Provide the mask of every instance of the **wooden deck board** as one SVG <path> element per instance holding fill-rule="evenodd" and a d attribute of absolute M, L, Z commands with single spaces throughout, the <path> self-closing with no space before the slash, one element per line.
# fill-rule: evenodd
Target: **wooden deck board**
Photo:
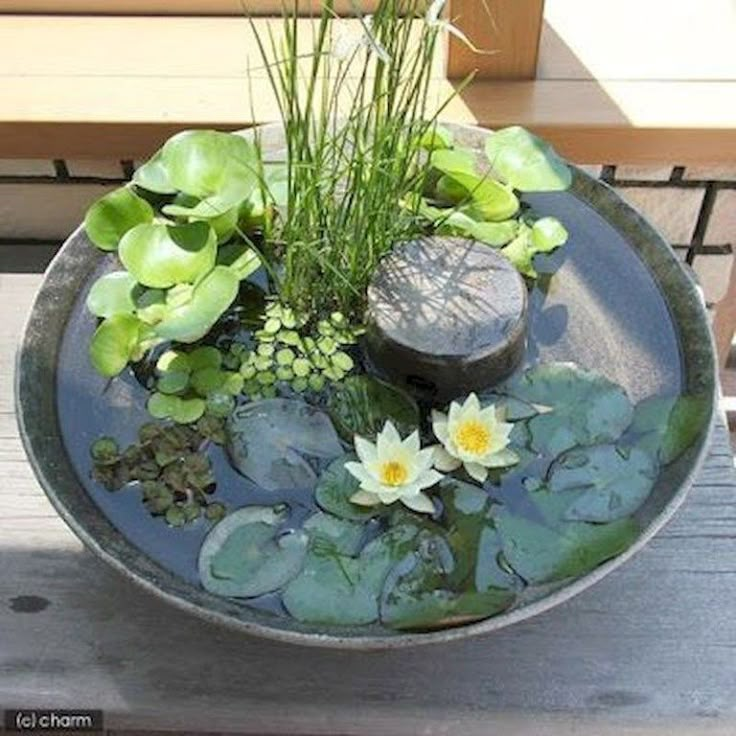
<path fill-rule="evenodd" d="M 502 734 L 508 736 L 733 735 L 736 731 L 736 484 L 726 428 L 719 426 L 707 462 L 681 512 L 638 556 L 582 595 L 537 618 L 483 638 L 432 648 L 370 654 L 311 650 L 252 639 L 207 624 L 144 593 L 90 555 L 51 509 L 25 459 L 12 412 L 12 377 L 15 345 L 40 277 L 38 259 L 23 246 L 14 256 L 26 266 L 0 276 L 0 551 L 0 703 L 20 707 L 103 707 L 108 728 L 119 730 L 304 734 Z M 24 613 L 21 596 L 36 596 L 37 611 Z"/>

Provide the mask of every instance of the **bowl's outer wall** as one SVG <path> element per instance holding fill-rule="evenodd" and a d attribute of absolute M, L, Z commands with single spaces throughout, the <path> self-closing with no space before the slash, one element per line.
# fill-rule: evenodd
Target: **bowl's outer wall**
<path fill-rule="evenodd" d="M 664 488 L 661 483 L 640 518 L 644 527 L 641 537 L 624 553 L 543 598 L 494 617 L 462 627 L 423 634 L 396 634 L 378 626 L 354 628 L 309 626 L 210 595 L 163 568 L 129 542 L 101 512 L 82 485 L 71 464 L 61 437 L 55 392 L 58 357 L 67 322 L 81 290 L 105 255 L 90 246 L 81 227 L 72 234 L 51 264 L 33 306 L 18 353 L 16 377 L 16 407 L 21 435 L 31 464 L 39 481 L 58 513 L 87 547 L 126 577 L 173 604 L 209 620 L 252 634 L 303 645 L 358 649 L 391 648 L 443 642 L 494 631 L 533 616 L 564 601 L 598 581 L 638 551 L 667 522 L 684 499 L 706 454 L 715 415 L 717 386 L 712 338 L 700 293 L 660 234 L 608 187 L 576 169 L 573 194 L 590 205 L 623 234 L 654 277 L 666 301 L 681 342 L 685 391 L 707 397 L 710 409 L 708 431 L 673 465 Z M 458 138 L 473 142 L 481 141 L 488 131 L 455 125 Z"/>

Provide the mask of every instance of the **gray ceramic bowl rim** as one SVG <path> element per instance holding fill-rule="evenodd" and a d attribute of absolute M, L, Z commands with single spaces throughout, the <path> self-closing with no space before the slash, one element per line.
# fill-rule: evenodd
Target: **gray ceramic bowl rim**
<path fill-rule="evenodd" d="M 59 434 L 56 412 L 56 363 L 69 309 L 63 310 L 64 301 L 73 304 L 79 285 L 85 282 L 103 254 L 73 262 L 74 246 L 84 236 L 81 225 L 69 238 L 49 266 L 32 308 L 17 355 L 15 387 L 16 411 L 21 437 L 35 475 L 57 512 L 88 549 L 133 582 L 175 606 L 205 619 L 248 634 L 300 645 L 341 649 L 373 650 L 445 643 L 493 632 L 532 617 L 561 604 L 596 583 L 637 553 L 672 517 L 685 498 L 705 458 L 713 432 L 717 398 L 715 364 L 712 359 L 712 379 L 707 386 L 712 395 L 708 428 L 699 438 L 694 461 L 671 499 L 644 529 L 637 541 L 621 554 L 543 598 L 476 623 L 429 633 L 362 634 L 363 628 L 307 627 L 287 618 L 273 617 L 210 595 L 186 583 L 145 556 L 114 527 L 93 502 L 74 473 Z M 641 229 L 657 250 L 657 257 L 677 265 L 679 296 L 686 300 L 692 319 L 698 320 L 697 331 L 707 338 L 709 354 L 714 355 L 713 342 L 702 300 L 693 280 L 682 270 L 672 250 L 661 235 L 607 185 L 595 181 L 601 196 L 635 227 Z M 575 178 L 590 185 L 594 180 L 576 168 Z M 245 613 L 251 620 L 240 618 Z"/>

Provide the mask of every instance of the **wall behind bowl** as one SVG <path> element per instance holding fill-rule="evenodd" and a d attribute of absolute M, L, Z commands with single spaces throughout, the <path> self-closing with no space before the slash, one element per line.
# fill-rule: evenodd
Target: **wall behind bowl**
<path fill-rule="evenodd" d="M 703 286 L 707 302 L 713 305 L 724 296 L 733 264 L 736 245 L 736 168 L 684 167 L 673 164 L 652 167 L 632 166 L 623 164 L 587 164 L 582 167 L 592 175 L 614 186 L 622 196 L 641 211 L 663 232 L 683 259 L 692 265 Z M 12 269 L 12 263 L 6 263 L 12 252 L 1 245 L 24 245 L 43 248 L 48 259 L 63 240 L 81 221 L 87 207 L 92 201 L 129 180 L 137 161 L 38 160 L 0 159 L 0 271 Z"/>

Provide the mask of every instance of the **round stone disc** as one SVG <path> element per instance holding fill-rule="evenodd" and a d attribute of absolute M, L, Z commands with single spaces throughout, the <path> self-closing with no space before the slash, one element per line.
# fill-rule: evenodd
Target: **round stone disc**
<path fill-rule="evenodd" d="M 489 246 L 466 239 L 446 237 L 427 237 L 398 245 L 379 265 L 368 291 L 367 344 L 372 361 L 395 382 L 407 386 L 429 398 L 444 400 L 490 386 L 501 381 L 513 371 L 523 356 L 526 335 L 527 289 L 522 277 L 510 262 Z"/>

